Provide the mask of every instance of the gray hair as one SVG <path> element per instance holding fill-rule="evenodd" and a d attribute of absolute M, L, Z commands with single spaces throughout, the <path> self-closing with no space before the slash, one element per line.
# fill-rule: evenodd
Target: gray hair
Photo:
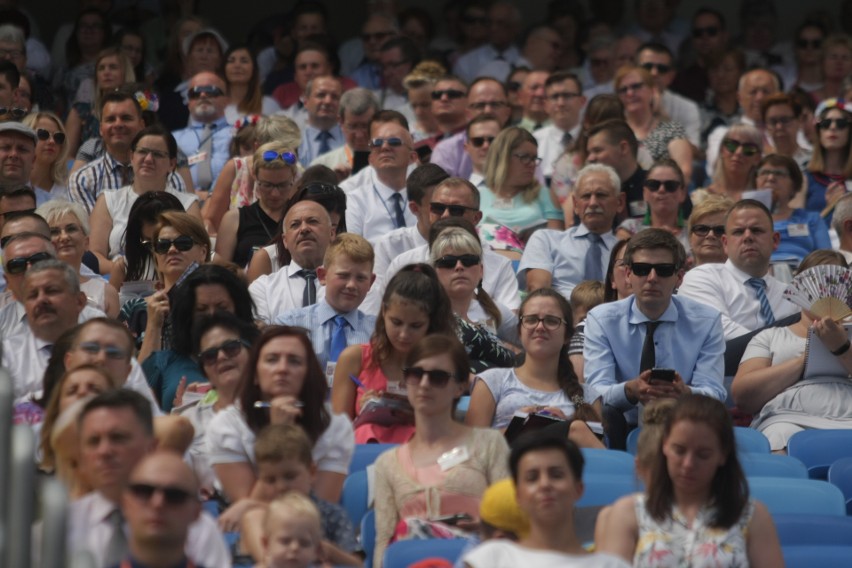
<path fill-rule="evenodd" d="M 0 25 L 0 42 L 15 43 L 19 45 L 26 55 L 26 42 L 24 32 L 18 27 L 12 24 Z"/>
<path fill-rule="evenodd" d="M 26 273 L 27 276 L 50 270 L 54 270 L 61 271 L 64 280 L 73 294 L 79 294 L 81 290 L 78 276 L 76 272 L 71 266 L 66 263 L 56 259 L 49 259 L 35 263 Z"/>
<path fill-rule="evenodd" d="M 579 187 L 583 179 L 590 174 L 602 173 L 608 176 L 610 183 L 614 189 L 616 196 L 621 192 L 621 181 L 616 171 L 611 167 L 605 164 L 593 163 L 585 166 L 578 172 L 574 187 Z"/>
<path fill-rule="evenodd" d="M 64 215 L 69 214 L 74 215 L 77 219 L 83 232 L 87 237 L 90 233 L 90 229 L 89 218 L 84 208 L 78 203 L 59 200 L 50 200 L 41 205 L 35 212 L 41 216 L 50 224 L 55 222 Z"/>
<path fill-rule="evenodd" d="M 843 231 L 843 224 L 848 220 L 852 219 L 852 194 L 846 194 L 837 201 L 834 211 L 832 222 L 832 226 L 836 231 L 838 235 L 841 235 Z"/>
<path fill-rule="evenodd" d="M 297 124 L 287 116 L 277 114 L 264 117 L 259 121 L 256 130 L 256 139 L 258 146 L 271 142 L 277 142 L 286 147 L 291 148 L 298 148 L 301 143 L 301 133 Z"/>
<path fill-rule="evenodd" d="M 444 252 L 449 249 L 454 249 L 457 253 L 482 255 L 482 246 L 479 240 L 468 231 L 460 227 L 448 227 L 442 231 L 435 239 L 430 248 L 430 260 L 433 265 L 439 259 L 444 256 Z"/>
<path fill-rule="evenodd" d="M 332 75 L 323 75 L 312 78 L 306 83 L 305 90 L 305 98 L 309 98 L 311 95 L 313 86 L 316 80 L 325 79 L 331 79 L 338 83 L 342 88 L 342 83 L 340 79 Z"/>
<path fill-rule="evenodd" d="M 3 247 L 4 256 L 9 245 L 18 241 L 31 238 L 38 238 L 46 242 L 46 251 L 55 256 L 55 248 L 48 236 L 41 233 L 30 231 L 25 231 L 10 236 Z"/>
<path fill-rule="evenodd" d="M 378 112 L 380 109 L 379 103 L 373 92 L 364 88 L 358 87 L 346 91 L 341 97 L 339 104 L 339 114 L 342 121 L 345 111 L 349 111 L 353 115 L 359 116 L 363 115 L 369 111 Z"/>

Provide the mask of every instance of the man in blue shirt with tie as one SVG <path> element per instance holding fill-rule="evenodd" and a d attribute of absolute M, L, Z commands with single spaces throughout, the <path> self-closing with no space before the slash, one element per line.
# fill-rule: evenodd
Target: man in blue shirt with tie
<path fill-rule="evenodd" d="M 623 258 L 633 295 L 623 300 L 598 306 L 589 312 L 585 325 L 584 364 L 586 382 L 602 399 L 604 420 L 611 448 L 624 449 L 628 432 L 638 424 L 639 406 L 659 398 L 675 398 L 691 391 L 723 400 L 727 397 L 723 379 L 725 345 L 719 311 L 693 300 L 673 295 L 683 279 L 686 256 L 684 248 L 669 231 L 650 228 L 635 234 L 628 242 Z"/>
<path fill-rule="evenodd" d="M 308 81 L 305 90 L 305 108 L 308 114 L 307 123 L 302 133 L 302 138 L 298 151 L 299 160 L 304 167 L 308 167 L 314 159 L 342 146 L 346 142 L 338 120 L 338 115 L 342 93 L 342 85 L 339 79 L 332 76 L 319 76 Z"/>

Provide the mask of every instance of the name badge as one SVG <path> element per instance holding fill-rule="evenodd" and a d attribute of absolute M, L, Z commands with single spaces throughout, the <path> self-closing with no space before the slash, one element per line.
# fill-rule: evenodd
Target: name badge
<path fill-rule="evenodd" d="M 470 459 L 470 455 L 466 446 L 459 446 L 447 452 L 446 452 L 439 457 L 437 461 L 441 470 L 445 472 L 452 468 L 457 466 L 465 462 Z"/>
<path fill-rule="evenodd" d="M 647 203 L 644 201 L 633 201 L 628 204 L 629 213 L 630 217 L 641 217 L 645 215 L 647 210 Z"/>
<path fill-rule="evenodd" d="M 404 397 L 407 396 L 407 390 L 405 386 L 402 382 L 388 382 L 385 391 L 390 394 L 399 395 Z"/>
<path fill-rule="evenodd" d="M 505 210 L 509 210 L 513 209 L 513 204 L 512 200 L 509 200 L 498 198 L 494 200 L 492 206 L 494 209 Z"/>
<path fill-rule="evenodd" d="M 188 165 L 193 165 L 207 160 L 207 152 L 198 152 L 198 153 L 187 158 Z"/>
<path fill-rule="evenodd" d="M 809 237 L 809 229 L 807 224 L 789 224 L 787 228 L 788 232 L 791 237 Z"/>
<path fill-rule="evenodd" d="M 330 389 L 333 385 L 334 372 L 336 367 L 336 362 L 329 361 L 326 365 L 326 369 L 325 373 L 329 387 Z"/>

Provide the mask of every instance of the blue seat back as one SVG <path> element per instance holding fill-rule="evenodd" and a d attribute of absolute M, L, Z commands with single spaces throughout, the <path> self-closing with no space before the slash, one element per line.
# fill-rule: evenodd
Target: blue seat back
<path fill-rule="evenodd" d="M 827 479 L 828 468 L 837 460 L 843 457 L 852 457 L 852 430 L 803 430 L 790 437 L 787 450 L 788 454 L 801 460 L 807 466 L 810 478 L 819 479 Z"/>
<path fill-rule="evenodd" d="M 751 495 L 765 504 L 771 514 L 801 514 L 834 515 L 845 516 L 846 512 L 845 500 L 840 490 L 836 487 L 824 481 L 817 480 L 774 477 L 757 477 L 748 479 Z"/>
<path fill-rule="evenodd" d="M 852 515 L 852 457 L 845 457 L 835 461 L 828 469 L 828 481 L 839 488 L 843 494 L 846 502 L 847 515 Z"/>
<path fill-rule="evenodd" d="M 600 474 L 596 475 L 584 475 L 583 481 L 585 490 L 580 500 L 576 503 L 576 507 L 603 506 L 612 504 L 621 497 L 631 494 L 640 490 L 639 482 L 633 475 Z"/>
<path fill-rule="evenodd" d="M 586 448 L 582 448 L 582 452 L 585 460 L 584 472 L 584 476 L 602 474 L 627 475 L 631 476 L 635 474 L 634 461 L 634 456 L 626 452 L 618 450 Z"/>
<path fill-rule="evenodd" d="M 368 508 L 368 480 L 366 471 L 362 470 L 348 475 L 344 481 L 341 500 L 341 505 L 347 513 L 353 526 L 359 526 Z"/>
<path fill-rule="evenodd" d="M 769 442 L 764 435 L 760 432 L 751 428 L 741 427 L 735 427 L 734 430 L 737 447 L 739 453 L 762 453 L 767 454 L 771 452 Z M 630 432 L 627 439 L 627 451 L 635 456 L 636 453 L 640 429 L 638 428 Z"/>
<path fill-rule="evenodd" d="M 375 550 L 376 540 L 375 511 L 371 509 L 366 512 L 361 521 L 360 530 L 360 539 L 361 547 L 365 554 L 365 559 L 364 564 L 365 568 L 372 568 L 373 555 Z"/>
<path fill-rule="evenodd" d="M 852 517 L 842 517 L 829 515 L 775 514 L 773 519 L 782 546 L 819 545 L 852 545 Z"/>
<path fill-rule="evenodd" d="M 804 546 L 786 546 L 782 547 L 786 568 L 848 568 L 852 562 L 852 546 Z"/>
<path fill-rule="evenodd" d="M 804 464 L 799 460 L 790 456 L 773 454 L 747 453 L 742 453 L 738 456 L 744 472 L 747 477 L 784 477 L 804 479 L 808 479 L 808 471 Z"/>
<path fill-rule="evenodd" d="M 386 549 L 383 564 L 385 568 L 407 568 L 412 564 L 427 558 L 442 558 L 454 563 L 460 555 L 463 549 L 470 541 L 463 539 L 423 539 L 421 540 L 405 540 L 394 542 Z"/>
<path fill-rule="evenodd" d="M 374 463 L 378 456 L 388 450 L 395 448 L 398 444 L 356 444 L 355 448 L 349 468 L 349 473 L 364 471 L 370 465 Z"/>

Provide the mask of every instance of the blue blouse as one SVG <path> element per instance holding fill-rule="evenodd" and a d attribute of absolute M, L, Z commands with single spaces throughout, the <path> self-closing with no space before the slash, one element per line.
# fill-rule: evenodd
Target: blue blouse
<path fill-rule="evenodd" d="M 818 212 L 801 209 L 795 209 L 787 220 L 774 221 L 774 230 L 780 234 L 781 238 L 779 246 L 771 257 L 773 261 L 794 259 L 799 262 L 808 254 L 818 249 L 832 249 L 827 225 Z"/>

